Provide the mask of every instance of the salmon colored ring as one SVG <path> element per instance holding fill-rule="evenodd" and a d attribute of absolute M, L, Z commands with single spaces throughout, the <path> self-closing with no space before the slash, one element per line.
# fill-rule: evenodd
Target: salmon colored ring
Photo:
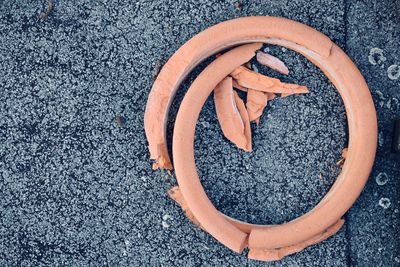
<path fill-rule="evenodd" d="M 176 173 L 181 192 L 193 214 L 204 229 L 226 246 L 237 252 L 241 252 L 247 245 L 250 249 L 249 257 L 260 259 L 274 259 L 268 252 L 281 251 L 276 258 L 301 250 L 305 246 L 321 241 L 321 235 L 333 228 L 355 201 L 361 192 L 367 180 L 374 161 L 377 141 L 377 129 L 376 114 L 369 90 L 361 74 L 345 53 L 322 34 L 302 24 L 281 18 L 261 17 L 248 17 L 219 24 L 199 34 L 186 44 L 192 42 L 188 47 L 193 48 L 193 42 L 203 39 L 212 40 L 216 32 L 223 37 L 216 47 L 208 47 L 207 51 L 192 50 L 192 54 L 180 54 L 179 50 L 166 64 L 168 72 L 160 72 L 159 83 L 154 85 L 150 96 L 163 95 L 163 101 L 170 101 L 178 84 L 183 78 L 176 76 L 170 67 L 177 66 L 178 62 L 185 65 L 183 69 L 191 69 L 193 63 L 201 61 L 202 55 L 241 43 L 260 42 L 281 45 L 303 54 L 324 72 L 340 93 L 346 108 L 349 128 L 349 145 L 347 157 L 341 173 L 330 190 L 316 207 L 304 215 L 290 222 L 281 225 L 265 226 L 247 224 L 228 218 L 217 211 L 208 198 L 200 182 L 194 162 L 194 130 L 198 116 L 206 98 L 218 81 L 222 80 L 229 70 L 227 63 L 235 61 L 234 51 L 245 46 L 231 50 L 211 63 L 195 80 L 181 104 L 176 120 L 173 142 L 173 151 Z M 149 99 L 146 113 L 151 112 L 153 99 Z M 276 38 L 277 34 L 283 36 L 282 32 L 291 33 L 282 38 Z M 149 116 L 159 118 L 166 114 L 161 113 Z M 274 25 L 279 29 L 272 29 L 264 25 Z M 198 86 L 203 86 L 203 93 L 197 90 Z M 165 77 L 165 73 L 173 74 L 172 78 Z M 151 147 L 151 138 L 148 139 Z"/>

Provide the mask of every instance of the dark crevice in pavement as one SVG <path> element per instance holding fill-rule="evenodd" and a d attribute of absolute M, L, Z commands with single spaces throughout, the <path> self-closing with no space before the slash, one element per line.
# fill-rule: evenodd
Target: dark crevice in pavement
<path fill-rule="evenodd" d="M 345 228 L 346 246 L 346 259 L 347 265 L 348 267 L 353 266 L 353 261 L 352 257 L 351 248 L 350 241 L 351 243 L 351 234 L 349 226 L 348 226 L 351 222 L 348 215 L 347 216 L 347 212 L 344 216 L 345 222 Z"/>
<path fill-rule="evenodd" d="M 344 6 L 343 17 L 344 25 L 344 49 L 346 53 L 347 51 L 347 47 L 348 29 L 348 7 L 349 9 L 348 1 L 350 0 L 343 0 Z"/>
<path fill-rule="evenodd" d="M 345 215 L 344 214 L 345 223 L 344 227 L 346 242 L 346 259 L 347 267 L 353 266 L 352 265 L 352 260 L 351 255 L 352 257 L 350 241 L 351 243 L 351 234 L 349 224 L 351 223 L 347 211 Z M 348 46 L 347 48 L 348 28 L 348 9 L 349 7 L 348 0 L 343 0 L 344 4 L 344 8 L 343 13 L 344 17 L 343 22 L 344 20 L 344 50 L 347 54 Z"/>
<path fill-rule="evenodd" d="M 351 241 L 351 230 L 349 226 L 351 222 L 347 211 L 345 215 L 344 214 L 345 223 L 344 227 L 346 242 L 346 259 L 347 267 L 353 266 L 352 263 L 353 262 L 350 243 Z M 343 0 L 344 5 L 343 9 L 344 33 L 344 50 L 347 54 L 348 46 L 347 48 L 348 34 L 348 19 L 349 0 Z M 347 126 L 347 134 L 348 132 L 348 124 Z M 348 141 L 348 136 L 347 139 Z"/>

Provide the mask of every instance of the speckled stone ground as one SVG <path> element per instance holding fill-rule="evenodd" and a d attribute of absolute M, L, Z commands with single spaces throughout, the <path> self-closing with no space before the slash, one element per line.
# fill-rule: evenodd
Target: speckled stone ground
<path fill-rule="evenodd" d="M 46 9 L 46 1 L 5 1 L 0 6 L 0 266 L 390 266 L 400 266 L 399 215 L 400 157 L 389 153 L 393 119 L 400 116 L 400 1 L 395 1 L 291 1 L 241 1 L 239 6 L 233 1 L 54 1 L 54 9 L 47 20 L 40 19 L 40 13 Z M 326 241 L 276 263 L 261 263 L 233 253 L 187 221 L 179 208 L 167 197 L 166 192 L 177 181 L 162 171 L 151 172 L 143 127 L 144 109 L 156 66 L 163 63 L 181 45 L 192 36 L 211 25 L 232 18 L 251 15 L 271 15 L 288 17 L 310 25 L 328 35 L 352 57 L 366 78 L 374 97 L 379 119 L 379 145 L 376 164 L 366 187 L 359 200 L 345 216 L 346 223 L 339 233 Z M 206 103 L 199 120 L 195 142 L 197 163 L 204 187 L 215 205 L 226 214 L 254 223 L 281 223 L 295 218 L 311 209 L 329 189 L 340 169 L 335 164 L 347 142 L 347 128 L 344 107 L 337 92 L 319 70 L 299 55 L 281 48 L 269 46 L 263 48 L 284 59 L 291 71 L 290 77 L 282 77 L 252 62 L 260 71 L 289 81 L 307 85 L 312 92 L 308 95 L 275 100 L 268 107 L 259 127 L 253 126 L 254 152 L 250 154 L 239 151 L 222 136 L 211 99 Z M 172 107 L 168 129 L 171 137 L 174 116 L 185 91 L 204 64 L 185 81 Z"/>

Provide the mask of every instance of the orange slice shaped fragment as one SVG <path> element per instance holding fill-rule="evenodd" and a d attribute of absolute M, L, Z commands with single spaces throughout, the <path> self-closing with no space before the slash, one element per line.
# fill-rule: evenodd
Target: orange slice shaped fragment
<path fill-rule="evenodd" d="M 259 124 L 259 119 L 268 103 L 269 98 L 268 93 L 260 92 L 262 91 L 257 91 L 253 89 L 249 89 L 247 94 L 247 98 L 246 105 L 249 118 L 250 122 L 256 121 L 257 125 Z"/>
<path fill-rule="evenodd" d="M 168 194 L 170 197 L 172 199 L 179 205 L 184 212 L 187 218 L 194 224 L 201 228 L 202 228 L 199 222 L 190 210 L 184 198 L 183 197 L 181 192 L 178 186 L 175 186 L 168 190 Z"/>
<path fill-rule="evenodd" d="M 252 152 L 252 141 L 251 130 L 250 121 L 244 102 L 239 96 L 235 90 L 234 92 L 234 98 L 241 117 L 244 124 L 244 134 L 246 139 L 246 143 L 245 147 L 241 148 L 248 152 Z"/>
<path fill-rule="evenodd" d="M 283 74 L 287 75 L 289 74 L 289 70 L 283 62 L 279 59 L 273 56 L 268 54 L 261 51 L 258 51 L 256 55 L 256 58 L 259 63 L 270 68 Z"/>
<path fill-rule="evenodd" d="M 294 94 L 309 93 L 308 87 L 295 84 L 291 84 L 282 82 L 279 79 L 266 76 L 250 70 L 243 66 L 240 66 L 233 71 L 230 76 L 234 78 L 240 86 L 253 89 L 259 91 L 272 93 L 289 94 Z"/>
<path fill-rule="evenodd" d="M 245 126 L 235 100 L 231 77 L 227 77 L 221 81 L 214 90 L 214 100 L 218 119 L 225 137 L 232 142 L 239 148 L 246 150 L 247 143 L 247 139 L 245 135 Z"/>

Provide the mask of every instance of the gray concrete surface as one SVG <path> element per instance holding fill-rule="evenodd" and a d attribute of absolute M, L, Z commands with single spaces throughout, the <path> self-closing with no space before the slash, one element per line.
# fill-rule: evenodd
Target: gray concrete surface
<path fill-rule="evenodd" d="M 370 1 L 365 3 L 361 2 L 348 3 L 348 13 L 347 50 L 349 54 L 355 61 L 364 75 L 373 94 L 377 110 L 379 127 L 379 144 L 376 163 L 369 182 L 359 200 L 348 214 L 348 229 L 351 247 L 350 252 L 351 263 L 361 266 L 400 266 L 400 221 L 399 217 L 400 199 L 400 155 L 395 156 L 390 153 L 391 139 L 394 119 L 400 117 L 400 77 L 395 80 L 393 76 L 400 75 L 400 69 L 390 71 L 392 65 L 400 65 L 400 1 L 386 1 L 378 2 Z M 378 55 L 371 57 L 377 49 L 381 49 L 383 56 Z M 388 208 L 384 209 L 379 203 Z"/>
<path fill-rule="evenodd" d="M 400 57 L 400 1 L 374 1 L 242 1 L 239 9 L 233 1 L 54 1 L 54 8 L 47 21 L 38 17 L 46 7 L 46 1 L 5 1 L 0 7 L 0 266 L 400 266 L 399 200 L 400 157 L 389 153 L 392 120 L 400 115 L 400 78 L 396 78 Z M 345 216 L 346 224 L 336 236 L 273 264 L 252 261 L 225 248 L 208 235 L 193 226 L 165 193 L 177 181 L 162 171 L 151 172 L 143 127 L 143 114 L 155 66 L 163 62 L 181 45 L 193 35 L 211 25 L 232 18 L 250 15 L 271 15 L 288 17 L 310 25 L 328 35 L 352 57 L 366 78 L 374 97 L 379 119 L 379 146 L 376 164 L 366 188 L 355 205 Z M 293 82 L 307 85 L 312 92 L 308 95 L 275 100 L 269 105 L 259 127 L 253 126 L 254 152 L 250 154 L 239 151 L 222 136 L 211 99 L 206 103 L 199 120 L 196 136 L 196 151 L 197 163 L 204 187 L 215 205 L 226 214 L 254 223 L 281 223 L 295 218 L 311 209 L 329 189 L 340 169 L 335 164 L 347 142 L 345 110 L 338 94 L 321 72 L 299 55 L 277 47 L 264 47 L 285 61 L 292 72 L 289 77 L 282 77 L 260 66 L 259 71 Z M 168 130 L 171 137 L 174 116 L 185 91 L 202 67 L 188 77 L 172 108 Z M 123 117 L 123 123 L 117 123 L 116 117 Z"/>

